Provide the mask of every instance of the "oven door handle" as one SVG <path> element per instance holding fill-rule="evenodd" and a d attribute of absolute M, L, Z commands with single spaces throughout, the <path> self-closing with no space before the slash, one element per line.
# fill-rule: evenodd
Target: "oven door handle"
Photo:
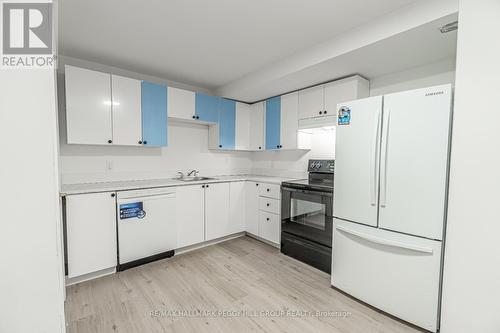
<path fill-rule="evenodd" d="M 286 187 L 282 187 L 282 191 L 297 192 L 303 193 L 306 194 L 318 195 L 330 197 L 333 197 L 333 193 L 332 192 L 322 191 L 314 191 L 305 189 L 294 188 Z"/>

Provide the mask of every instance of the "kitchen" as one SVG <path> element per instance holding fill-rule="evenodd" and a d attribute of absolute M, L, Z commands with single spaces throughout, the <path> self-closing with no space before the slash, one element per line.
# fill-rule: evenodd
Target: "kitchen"
<path fill-rule="evenodd" d="M 8 224 L 4 240 L 7 256 L 5 276 L 0 332 L 185 332 L 196 331 L 471 332 L 496 332 L 500 325 L 493 313 L 497 301 L 494 296 L 496 269 L 484 261 L 484 253 L 499 254 L 493 240 L 497 233 L 478 234 L 482 227 L 494 230 L 488 196 L 469 206 L 462 186 L 488 189 L 496 182 L 471 182 L 468 165 L 495 157 L 486 156 L 486 137 L 495 138 L 495 117 L 486 106 L 496 102 L 485 95 L 468 80 L 473 76 L 485 91 L 492 91 L 490 69 L 499 69 L 493 59 L 499 48 L 488 44 L 493 35 L 486 27 L 500 13 L 494 0 L 477 7 L 472 1 L 386 0 L 376 4 L 360 1 L 275 3 L 262 14 L 262 3 L 163 3 L 146 2 L 141 9 L 127 3 L 68 0 L 33 6 L 29 11 L 53 11 L 51 50 L 57 59 L 57 68 L 4 71 L 9 80 L 1 115 L 13 125 L 2 131 L 10 137 L 26 122 L 22 112 L 15 114 L 3 110 L 45 110 L 33 117 L 17 152 L 5 146 L 5 174 L 24 176 L 1 179 L 12 195 L 5 197 Z M 467 127 L 469 91 L 474 93 L 487 122 L 479 129 Z M 466 317 L 457 305 L 459 299 L 474 301 L 481 310 L 475 319 Z M 33 305 L 46 304 L 31 318 L 23 320 L 20 309 L 29 296 Z M 479 70 L 469 44 L 491 49 Z M 21 76 L 33 85 L 32 98 L 18 98 Z M 4 15 L 12 23 L 21 7 L 2 3 Z M 480 213 L 491 216 L 477 220 L 478 229 L 467 228 L 463 218 Z M 31 43 L 36 36 L 43 43 L 46 37 L 33 29 Z M 463 272 L 466 257 L 475 274 Z M 11 44 L 16 35 L 4 34 Z M 492 290 L 478 299 L 478 291 Z M 469 145 L 481 141 L 481 150 Z M 480 26 L 483 37 L 474 38 Z M 486 16 L 484 23 L 472 19 Z M 253 16 L 263 21 L 257 26 Z M 26 261 L 33 263 L 28 273 Z"/>

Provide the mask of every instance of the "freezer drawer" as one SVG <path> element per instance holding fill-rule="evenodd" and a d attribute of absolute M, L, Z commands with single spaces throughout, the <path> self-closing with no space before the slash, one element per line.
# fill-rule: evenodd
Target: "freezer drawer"
<path fill-rule="evenodd" d="M 441 249 L 441 242 L 391 232 L 340 220 L 335 220 L 334 243 L 332 273 L 332 285 L 361 300 L 373 306 L 404 320 L 433 332 L 437 331 L 440 277 Z"/>

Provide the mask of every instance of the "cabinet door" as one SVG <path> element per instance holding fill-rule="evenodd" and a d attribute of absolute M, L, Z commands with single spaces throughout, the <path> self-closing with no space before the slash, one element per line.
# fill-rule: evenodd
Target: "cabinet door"
<path fill-rule="evenodd" d="M 177 186 L 176 193 L 177 235 L 177 243 L 179 248 L 203 242 L 205 237 L 204 234 L 204 190 L 201 185 L 194 185 L 190 186 Z"/>
<path fill-rule="evenodd" d="M 163 85 L 142 81 L 142 132 L 143 144 L 147 146 L 167 146 L 167 124 L 168 120 L 167 115 L 167 87 Z"/>
<path fill-rule="evenodd" d="M 264 149 L 264 102 L 260 102 L 251 105 L 250 110 L 250 150 L 254 150 L 256 151 Z"/>
<path fill-rule="evenodd" d="M 323 114 L 326 115 L 337 116 L 337 105 L 340 103 L 351 101 L 358 99 L 364 98 L 369 96 L 369 84 L 367 80 L 357 76 L 355 77 L 329 83 L 324 86 L 324 90 L 325 110 Z"/>
<path fill-rule="evenodd" d="M 298 92 L 294 92 L 286 95 L 281 96 L 281 113 L 280 144 L 281 148 L 286 149 L 298 149 L 298 144 L 297 140 L 298 136 Z"/>
<path fill-rule="evenodd" d="M 113 119 L 112 123 L 113 129 L 113 144 L 122 145 L 140 145 L 142 140 L 141 109 L 141 81 L 120 76 L 111 75 L 112 89 L 112 111 Z"/>
<path fill-rule="evenodd" d="M 246 232 L 250 233 L 257 236 L 259 235 L 259 188 L 261 184 L 254 182 L 245 182 L 246 202 Z"/>
<path fill-rule="evenodd" d="M 99 72 L 66 65 L 65 70 L 66 110 L 67 136 L 67 142 L 70 144 L 107 144 L 112 143 L 111 85 L 111 75 Z"/>
<path fill-rule="evenodd" d="M 266 100 L 265 107 L 266 107 L 265 114 L 265 136 L 266 150 L 279 149 L 280 147 L 280 143 L 281 111 L 281 97 L 277 96 Z"/>
<path fill-rule="evenodd" d="M 229 233 L 231 234 L 245 231 L 246 207 L 246 199 L 245 182 L 230 182 L 230 206 Z"/>
<path fill-rule="evenodd" d="M 229 194 L 230 192 L 229 187 L 229 183 L 215 183 L 205 185 L 205 240 L 211 240 L 229 235 L 231 233 L 231 229 L 229 225 L 229 207 L 230 203 Z"/>
<path fill-rule="evenodd" d="M 107 192 L 103 193 L 72 195 L 66 196 L 66 217 L 68 268 L 68 277 L 75 277 L 105 269 L 116 267 L 117 261 L 116 230 L 116 201 L 113 193 Z"/>
<path fill-rule="evenodd" d="M 263 211 L 259 211 L 259 237 L 260 237 L 268 241 L 276 244 L 280 244 L 280 224 L 279 215 Z"/>
<path fill-rule="evenodd" d="M 249 150 L 250 148 L 250 105 L 244 103 L 236 102 L 236 117 L 235 140 L 235 150 Z"/>
<path fill-rule="evenodd" d="M 219 117 L 219 113 L 221 98 L 216 96 L 212 96 L 201 93 L 195 93 L 195 118 L 198 120 L 207 122 L 218 123 Z"/>
<path fill-rule="evenodd" d="M 298 110 L 299 118 L 301 119 L 320 116 L 323 115 L 324 107 L 324 91 L 323 86 L 318 86 L 298 91 L 298 101 L 299 105 Z"/>
<path fill-rule="evenodd" d="M 168 94 L 168 106 L 167 108 L 169 117 L 174 118 L 186 120 L 192 120 L 195 116 L 195 93 L 191 91 L 186 90 L 172 87 L 168 87 L 167 96 Z"/>
<path fill-rule="evenodd" d="M 221 104 L 219 116 L 219 148 L 233 150 L 235 147 L 235 132 L 236 110 L 236 106 L 235 101 L 230 100 L 226 99 L 221 99 Z"/>

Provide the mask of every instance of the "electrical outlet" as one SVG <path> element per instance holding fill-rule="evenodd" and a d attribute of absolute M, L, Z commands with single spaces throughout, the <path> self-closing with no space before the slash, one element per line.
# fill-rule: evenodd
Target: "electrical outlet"
<path fill-rule="evenodd" d="M 108 161 L 110 160 L 106 161 L 106 171 L 112 171 L 114 167 L 113 165 L 113 161 Z"/>

